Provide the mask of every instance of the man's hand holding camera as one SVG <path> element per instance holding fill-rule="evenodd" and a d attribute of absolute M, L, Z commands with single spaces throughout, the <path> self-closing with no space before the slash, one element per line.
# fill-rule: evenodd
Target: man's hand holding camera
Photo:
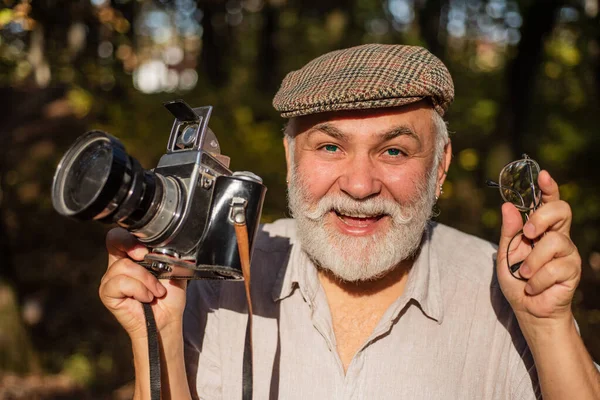
<path fill-rule="evenodd" d="M 171 330 L 181 333 L 181 324 L 185 302 L 186 280 L 166 280 L 164 285 L 151 273 L 145 268 L 138 264 L 134 260 L 141 261 L 148 251 L 136 238 L 124 229 L 117 228 L 110 231 L 107 236 L 106 243 L 108 254 L 108 268 L 101 282 L 99 291 L 102 302 L 115 316 L 133 340 L 143 340 L 147 338 L 146 324 L 143 311 L 140 302 L 151 303 L 157 326 L 158 331 L 163 332 Z"/>
<path fill-rule="evenodd" d="M 100 285 L 99 292 L 101 300 L 131 337 L 136 377 L 135 399 L 150 399 L 148 340 L 146 321 L 141 303 L 151 303 L 151 305 L 160 341 L 161 351 L 164 359 L 161 365 L 162 377 L 168 376 L 171 386 L 163 388 L 162 394 L 163 398 L 184 399 L 190 396 L 187 384 L 183 356 L 182 320 L 186 299 L 186 280 L 166 280 L 162 283 L 144 267 L 135 262 L 143 260 L 148 251 L 132 234 L 121 228 L 115 228 L 108 233 L 106 243 L 108 254 L 108 267 Z"/>

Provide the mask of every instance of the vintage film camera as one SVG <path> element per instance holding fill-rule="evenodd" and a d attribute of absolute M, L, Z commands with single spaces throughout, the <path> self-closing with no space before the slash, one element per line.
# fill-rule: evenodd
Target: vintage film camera
<path fill-rule="evenodd" d="M 124 147 L 118 139 L 102 131 L 91 131 L 79 137 L 62 158 L 55 173 L 52 190 L 53 206 L 60 214 L 82 220 L 96 220 L 106 223 L 116 223 L 129 231 L 151 250 L 141 264 L 161 278 L 198 279 L 243 279 L 233 219 L 244 215 L 251 250 L 260 219 L 266 188 L 259 177 L 250 172 L 232 172 L 229 168 L 229 158 L 220 154 L 220 147 L 215 135 L 208 127 L 212 106 L 191 109 L 184 101 L 178 100 L 164 104 L 175 118 L 168 142 L 167 151 L 153 170 L 144 170 L 136 160 L 127 154 Z"/>

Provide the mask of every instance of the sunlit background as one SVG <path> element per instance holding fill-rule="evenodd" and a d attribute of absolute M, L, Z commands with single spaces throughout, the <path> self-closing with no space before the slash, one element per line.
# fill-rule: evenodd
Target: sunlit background
<path fill-rule="evenodd" d="M 165 149 L 173 118 L 161 104 L 180 97 L 192 106 L 213 105 L 212 129 L 219 138 L 223 152 L 232 158 L 232 168 L 251 170 L 262 176 L 269 189 L 262 219 L 269 221 L 286 216 L 285 175 L 281 129 L 283 121 L 272 108 L 271 100 L 285 74 L 326 51 L 371 42 L 423 45 L 444 61 L 455 79 L 456 99 L 447 116 L 453 140 L 454 158 L 439 206 L 439 221 L 496 242 L 499 234 L 501 200 L 498 191 L 484 187 L 485 179 L 496 179 L 502 166 L 526 152 L 552 173 L 560 185 L 561 196 L 570 202 L 574 213 L 572 235 L 583 257 L 583 279 L 575 299 L 576 314 L 584 340 L 596 360 L 600 360 L 600 135 L 600 0 L 352 0 L 243 0 L 134 0 L 28 1 L 0 0 L 0 278 L 0 398 L 130 399 L 132 370 L 128 340 L 97 298 L 97 287 L 107 263 L 102 241 L 108 227 L 65 220 L 54 213 L 48 193 L 54 169 L 63 152 L 77 136 L 90 129 L 101 129 L 118 136 L 147 169 L 153 167 Z"/>

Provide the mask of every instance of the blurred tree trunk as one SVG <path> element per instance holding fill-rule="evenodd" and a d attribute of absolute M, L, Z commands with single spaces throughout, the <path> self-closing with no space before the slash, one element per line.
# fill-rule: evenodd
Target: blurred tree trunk
<path fill-rule="evenodd" d="M 430 0 L 424 2 L 418 12 L 418 23 L 421 35 L 425 41 L 428 50 L 442 60 L 445 60 L 445 46 L 442 44 L 446 41 L 441 40 L 440 35 L 441 35 L 440 28 L 442 10 L 447 10 L 448 6 L 448 0 Z"/>
<path fill-rule="evenodd" d="M 208 78 L 211 84 L 217 86 L 223 85 L 228 79 L 227 61 L 226 58 L 230 41 L 226 34 L 228 28 L 225 18 L 226 13 L 224 1 L 212 0 L 199 2 L 199 6 L 203 13 L 202 25 L 203 29 L 202 42 L 202 49 L 200 57 L 200 66 Z"/>
<path fill-rule="evenodd" d="M 355 46 L 361 42 L 360 39 L 364 28 L 360 26 L 360 22 L 358 21 L 356 1 L 352 5 L 346 8 L 342 8 L 347 14 L 348 19 L 348 23 L 346 25 L 345 32 L 339 45 L 339 48 L 345 48 Z"/>
<path fill-rule="evenodd" d="M 595 48 L 597 49 L 595 59 L 595 66 L 594 70 L 595 72 L 596 94 L 596 98 L 600 100 L 600 54 L 598 54 L 600 49 L 600 11 L 592 21 L 591 25 L 595 28 L 594 43 Z"/>
<path fill-rule="evenodd" d="M 257 68 L 258 74 L 258 87 L 260 92 L 265 93 L 275 93 L 278 83 L 278 67 L 279 53 L 276 41 L 276 36 L 279 26 L 279 8 L 271 4 L 268 0 L 262 10 L 263 23 L 262 28 L 259 32 L 260 36 Z"/>
<path fill-rule="evenodd" d="M 6 175 L 9 171 L 8 158 L 8 151 L 14 148 L 12 144 L 14 132 L 19 126 L 42 118 L 43 110 L 45 106 L 64 95 L 64 89 L 60 88 L 38 89 L 33 90 L 19 91 L 9 87 L 0 88 L 0 144 L 0 183 L 0 249 L 2 256 L 2 267 L 0 271 L 0 278 L 4 278 L 9 284 L 14 285 L 18 280 L 11 250 L 11 237 L 5 222 L 5 203 L 7 198 L 6 187 Z M 21 293 L 17 292 L 18 304 L 21 299 Z"/>
<path fill-rule="evenodd" d="M 553 29 L 557 13 L 567 2 L 559 0 L 548 0 L 546 1 L 536 1 L 524 12 L 523 25 L 521 31 L 521 38 L 517 50 L 517 55 L 507 69 L 507 76 L 508 94 L 497 120 L 497 138 L 507 138 L 514 157 L 527 149 L 523 149 L 522 140 L 529 113 L 529 105 L 532 100 L 532 96 L 535 80 L 535 76 L 543 57 L 545 38 Z"/>
<path fill-rule="evenodd" d="M 515 158 L 524 152 L 532 153 L 532 149 L 524 149 L 524 143 L 525 127 L 529 118 L 536 73 L 540 66 L 544 52 L 544 41 L 553 29 L 557 13 L 567 2 L 560 0 L 549 0 L 545 1 L 535 1 L 526 9 L 521 11 L 523 18 L 523 24 L 521 30 L 521 37 L 515 57 L 506 68 L 506 79 L 507 93 L 497 117 L 495 131 L 492 137 L 495 142 L 482 148 L 481 154 L 482 160 L 487 160 L 491 152 L 498 148 L 499 144 L 506 143 L 511 153 L 511 157 Z M 488 176 L 486 168 L 478 168 L 478 181 L 483 183 Z"/>

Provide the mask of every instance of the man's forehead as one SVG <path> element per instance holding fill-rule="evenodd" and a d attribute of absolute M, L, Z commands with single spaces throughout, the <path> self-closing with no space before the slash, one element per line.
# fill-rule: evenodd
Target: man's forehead
<path fill-rule="evenodd" d="M 379 133 L 384 134 L 391 130 L 405 129 L 418 136 L 422 136 L 431 130 L 433 120 L 434 110 L 430 103 L 422 101 L 405 106 L 377 109 L 340 111 L 320 113 L 290 118 L 291 132 L 294 136 L 317 129 L 325 130 L 329 129 L 339 129 L 351 135 L 356 129 L 364 132 Z"/>

